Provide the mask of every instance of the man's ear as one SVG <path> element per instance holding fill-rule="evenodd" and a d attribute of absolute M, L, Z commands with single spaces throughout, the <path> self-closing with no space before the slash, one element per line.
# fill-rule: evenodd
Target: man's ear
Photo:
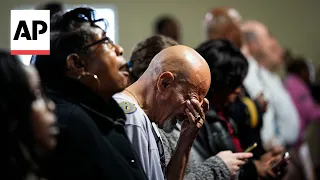
<path fill-rule="evenodd" d="M 84 68 L 84 64 L 82 60 L 80 58 L 78 54 L 73 53 L 73 54 L 68 55 L 66 59 L 66 63 L 68 71 L 76 74 L 79 75 L 83 73 L 85 69 Z"/>
<path fill-rule="evenodd" d="M 171 86 L 175 78 L 173 74 L 174 73 L 169 72 L 166 72 L 162 73 L 159 77 L 157 82 L 157 86 L 158 90 L 163 91 L 167 88 Z"/>

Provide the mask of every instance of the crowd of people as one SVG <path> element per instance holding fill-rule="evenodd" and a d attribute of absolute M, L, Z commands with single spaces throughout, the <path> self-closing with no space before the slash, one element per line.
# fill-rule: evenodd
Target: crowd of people
<path fill-rule="evenodd" d="M 50 55 L 34 55 L 27 66 L 22 64 L 18 57 L 5 50 L 0 50 L 0 97 L 1 115 L 8 125 L 9 148 L 8 155 L 8 179 L 31 180 L 91 179 L 138 180 L 201 180 L 205 179 L 216 180 L 315 180 L 320 177 L 319 144 L 317 138 L 319 132 L 320 112 L 319 85 L 314 80 L 315 72 L 311 62 L 303 56 L 297 56 L 284 49 L 263 23 L 251 20 L 245 21 L 235 8 L 213 8 L 204 16 L 206 40 L 197 47 L 193 48 L 181 44 L 177 20 L 171 17 L 160 18 L 155 25 L 155 34 L 137 43 L 131 53 L 129 61 L 124 60 L 122 47 L 114 43 L 97 23 L 106 20 L 96 19 L 94 9 L 87 7 L 79 7 L 64 12 L 62 4 L 40 4 L 36 9 L 51 9 L 51 22 Z M 281 70 L 287 73 L 283 76 L 278 75 Z"/>

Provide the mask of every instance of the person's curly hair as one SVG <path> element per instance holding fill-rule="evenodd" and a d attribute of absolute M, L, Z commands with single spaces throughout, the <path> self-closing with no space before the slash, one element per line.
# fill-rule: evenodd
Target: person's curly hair
<path fill-rule="evenodd" d="M 133 83 L 138 80 L 148 67 L 150 63 L 154 56 L 164 49 L 169 47 L 171 46 L 178 45 L 178 42 L 177 42 L 172 39 L 171 38 L 160 35 L 154 35 L 142 41 L 135 45 L 135 47 L 134 47 L 131 55 L 130 60 L 132 67 L 130 78 L 131 83 Z"/>
<path fill-rule="evenodd" d="M 81 52 L 83 53 L 90 54 L 88 49 L 82 50 L 90 41 L 94 39 L 93 33 L 91 30 L 92 27 L 100 27 L 94 23 L 99 22 L 103 22 L 108 23 L 103 19 L 96 19 L 95 14 L 95 10 L 91 8 L 87 7 L 79 7 L 74 9 L 67 12 L 60 12 L 55 14 L 51 20 L 50 25 L 51 29 L 50 46 L 50 55 L 40 55 L 34 56 L 31 60 L 30 64 L 34 64 L 38 71 L 40 76 L 42 85 L 46 84 L 50 84 L 50 82 L 57 82 L 64 77 L 66 70 L 66 60 L 67 56 L 73 53 L 77 53 Z M 88 23 L 91 26 L 87 26 Z"/>
<path fill-rule="evenodd" d="M 207 62 L 209 66 L 211 73 L 211 83 L 207 97 L 211 97 L 215 93 L 217 89 L 224 90 L 233 90 L 242 85 L 242 83 L 247 74 L 248 70 L 248 64 L 247 60 L 238 48 L 228 40 L 209 40 L 199 46 L 196 50 Z"/>

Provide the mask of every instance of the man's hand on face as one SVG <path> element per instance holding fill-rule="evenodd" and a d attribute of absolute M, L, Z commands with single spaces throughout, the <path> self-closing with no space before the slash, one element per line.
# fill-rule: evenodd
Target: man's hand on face
<path fill-rule="evenodd" d="M 230 151 L 221 151 L 223 152 L 219 152 L 217 155 L 227 166 L 229 169 L 232 176 L 236 175 L 236 172 L 240 169 L 241 165 L 245 164 L 247 159 L 252 157 L 253 156 L 252 153 L 233 153 Z"/>
<path fill-rule="evenodd" d="M 205 113 L 208 111 L 209 107 L 209 101 L 205 98 L 202 104 L 197 100 L 195 99 L 187 100 L 186 105 L 187 103 L 187 107 L 185 110 L 186 116 L 187 114 L 187 119 L 183 121 L 181 133 L 181 135 L 186 136 L 188 139 L 193 141 L 196 137 L 200 128 L 202 127 L 205 121 Z"/>

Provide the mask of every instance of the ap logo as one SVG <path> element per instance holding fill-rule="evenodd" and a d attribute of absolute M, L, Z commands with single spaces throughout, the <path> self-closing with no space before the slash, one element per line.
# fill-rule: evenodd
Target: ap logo
<path fill-rule="evenodd" d="M 11 10 L 11 55 L 50 55 L 50 10 Z"/>

